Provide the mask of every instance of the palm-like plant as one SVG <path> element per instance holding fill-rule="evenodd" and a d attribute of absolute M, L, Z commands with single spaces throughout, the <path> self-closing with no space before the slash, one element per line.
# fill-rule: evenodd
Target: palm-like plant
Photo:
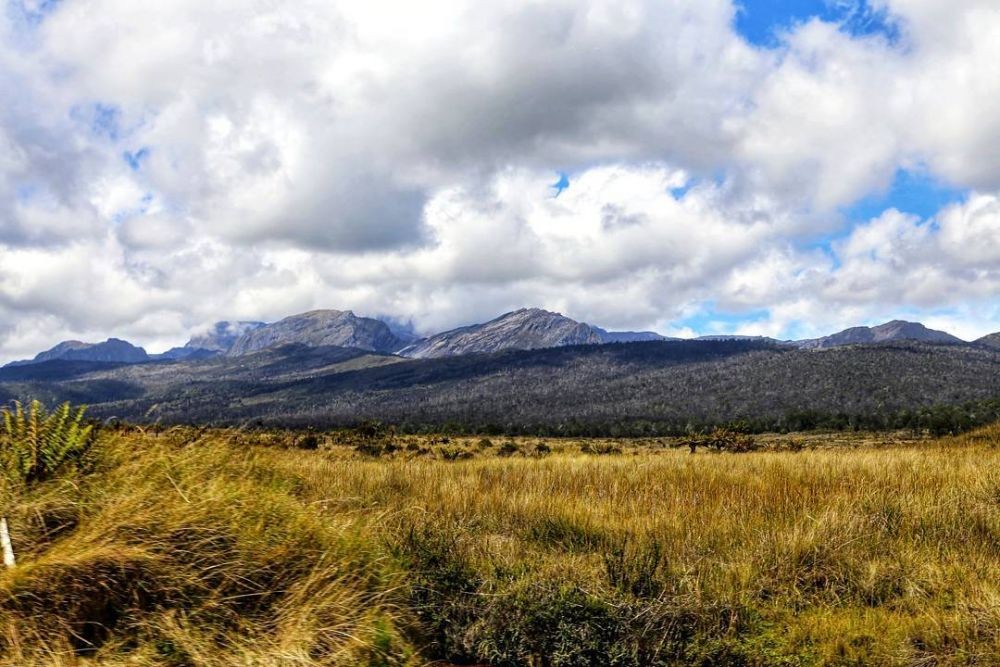
<path fill-rule="evenodd" d="M 28 485 L 49 479 L 66 467 L 79 460 L 90 446 L 92 426 L 82 423 L 86 407 L 72 408 L 67 401 L 49 414 L 39 401 L 33 400 L 27 409 L 19 402 L 14 402 L 14 409 L 6 408 L 0 410 L 3 420 L 0 436 L 0 463 L 8 481 Z"/>
<path fill-rule="evenodd" d="M 84 423 L 85 407 L 72 408 L 68 401 L 49 413 L 39 401 L 33 400 L 26 409 L 20 402 L 15 402 L 13 408 L 1 408 L 2 424 L 0 431 L 0 470 L 8 483 L 14 486 L 26 487 L 50 479 L 71 465 L 79 461 L 92 445 L 92 426 Z M 0 544 L 5 564 L 9 567 L 15 563 L 9 537 L 6 518 L 0 518 Z"/>

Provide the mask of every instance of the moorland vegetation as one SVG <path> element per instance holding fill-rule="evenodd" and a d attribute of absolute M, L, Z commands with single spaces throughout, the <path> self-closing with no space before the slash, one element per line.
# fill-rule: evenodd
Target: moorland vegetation
<path fill-rule="evenodd" d="M 76 443 L 29 483 L 22 464 L 5 465 L 0 497 L 18 563 L 0 573 L 0 665 L 375 665 L 482 664 L 495 666 L 784 665 L 995 665 L 1000 656 L 1000 429 L 992 425 L 957 437 L 852 434 L 771 436 L 706 434 L 704 442 L 734 437 L 743 450 L 705 445 L 691 455 L 686 439 L 600 440 L 400 435 L 378 423 L 350 432 L 245 430 L 106 424 L 89 433 L 68 407 L 49 414 L 29 405 L 0 435 L 7 462 L 52 443 Z"/>

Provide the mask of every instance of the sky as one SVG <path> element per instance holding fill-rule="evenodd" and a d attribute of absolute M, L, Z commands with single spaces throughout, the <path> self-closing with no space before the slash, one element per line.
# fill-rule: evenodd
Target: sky
<path fill-rule="evenodd" d="M 669 335 L 732 333 L 804 338 L 897 318 L 910 319 L 971 339 L 1000 329 L 1000 45 L 1000 5 L 994 0 L 490 0 L 417 3 L 325 0 L 0 0 L 0 327 L 0 361 L 28 357 L 65 339 L 98 341 L 115 335 L 160 352 L 219 320 L 272 320 L 315 308 L 337 308 L 409 323 L 422 334 L 480 321 L 523 306 L 544 307 L 606 328 L 653 330 Z"/>

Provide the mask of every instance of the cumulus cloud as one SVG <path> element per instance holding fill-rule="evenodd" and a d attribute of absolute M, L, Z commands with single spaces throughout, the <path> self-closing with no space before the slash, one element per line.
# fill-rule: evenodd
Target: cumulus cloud
<path fill-rule="evenodd" d="M 479 320 L 522 305 L 541 305 L 607 326 L 698 332 L 716 310 L 742 319 L 741 332 L 804 336 L 902 314 L 932 319 L 968 336 L 1000 328 L 997 306 L 1000 164 L 1000 81 L 995 75 L 1000 9 L 987 0 L 943 4 L 929 0 L 880 0 L 868 3 L 898 27 L 899 39 L 853 34 L 817 19 L 792 27 L 773 50 L 752 47 L 732 27 L 737 7 L 728 0 L 436 3 L 289 1 L 266 2 L 173 0 L 143 6 L 124 0 L 68 0 L 58 3 L 13 3 L 0 25 L 0 149 L 0 357 L 17 358 L 68 337 L 124 336 L 159 350 L 217 319 L 270 319 L 314 307 L 335 307 L 412 322 L 422 332 Z M 900 168 L 918 170 L 971 195 L 925 220 L 891 210 L 853 229 L 845 227 L 843 207 L 887 188 Z M 567 173 L 571 185 L 556 196 L 556 171 Z"/>

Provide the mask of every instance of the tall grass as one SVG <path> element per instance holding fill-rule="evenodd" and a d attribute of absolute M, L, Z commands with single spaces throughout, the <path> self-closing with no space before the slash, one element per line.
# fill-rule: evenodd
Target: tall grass
<path fill-rule="evenodd" d="M 98 437 L 102 463 L 87 473 L 74 469 L 19 496 L 11 515 L 21 565 L 0 576 L 0 665 L 76 664 L 81 655 L 108 665 L 424 665 L 433 660 L 488 665 L 1000 665 L 1000 427 L 953 439 L 885 448 L 719 454 L 656 449 L 602 457 L 555 444 L 552 455 L 506 456 L 482 446 L 474 458 L 448 461 L 404 449 L 392 458 L 374 459 L 345 447 L 307 451 L 256 444 L 281 438 L 212 430 L 104 431 Z"/>

